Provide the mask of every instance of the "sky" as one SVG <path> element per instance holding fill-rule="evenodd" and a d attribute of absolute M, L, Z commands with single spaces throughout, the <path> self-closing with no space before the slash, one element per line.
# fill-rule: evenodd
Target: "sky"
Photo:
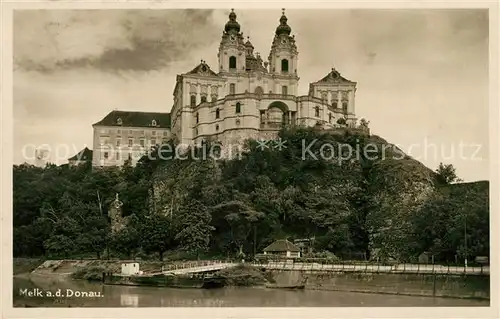
<path fill-rule="evenodd" d="M 380 136 L 431 168 L 436 169 L 440 162 L 453 165 L 462 179 L 468 181 L 489 179 L 488 108 L 488 11 L 480 9 L 363 10 L 313 9 L 307 10 L 287 10 L 286 14 L 298 47 L 299 94 L 306 96 L 309 84 L 322 78 L 334 67 L 346 78 L 357 83 L 356 110 L 357 117 L 367 119 L 372 133 Z M 173 103 L 173 91 L 177 74 L 188 72 L 203 59 L 217 71 L 217 51 L 230 10 L 40 10 L 18 11 L 14 13 L 14 163 L 33 162 L 33 149 L 50 148 L 49 160 L 61 164 L 85 146 L 92 148 L 92 125 L 114 109 L 136 111 L 169 112 Z M 236 10 L 237 20 L 245 37 L 249 36 L 257 52 L 266 60 L 281 13 L 279 9 Z"/>

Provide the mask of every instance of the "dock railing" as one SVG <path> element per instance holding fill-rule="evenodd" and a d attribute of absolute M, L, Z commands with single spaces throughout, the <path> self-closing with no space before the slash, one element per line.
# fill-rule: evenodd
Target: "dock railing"
<path fill-rule="evenodd" d="M 292 271 L 313 272 L 347 272 L 370 273 L 390 273 L 413 274 L 429 274 L 452 275 L 490 275 L 490 267 L 485 265 L 473 266 L 442 265 L 434 264 L 422 264 L 400 263 L 389 264 L 366 262 L 325 261 L 307 262 L 289 259 L 286 260 L 252 261 L 244 263 L 257 267 L 272 270 Z M 202 260 L 198 261 L 191 261 L 179 263 L 175 263 L 162 266 L 162 272 L 167 272 L 190 268 L 194 268 L 212 266 L 218 266 L 222 267 L 225 265 L 231 266 L 241 262 L 233 260 Z"/>
<path fill-rule="evenodd" d="M 464 267 L 466 266 L 439 265 L 437 264 L 421 264 L 399 263 L 392 264 L 372 263 L 365 262 L 360 263 L 350 262 L 305 262 L 290 260 L 284 261 L 251 262 L 254 266 L 272 270 L 292 270 L 312 272 L 348 272 L 371 273 L 394 273 L 417 274 L 467 275 L 489 275 L 490 271 L 489 266 L 482 266 L 484 265 Z"/>

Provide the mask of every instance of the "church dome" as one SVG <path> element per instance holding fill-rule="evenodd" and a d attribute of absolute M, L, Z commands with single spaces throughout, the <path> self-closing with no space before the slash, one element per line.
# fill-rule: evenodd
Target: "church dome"
<path fill-rule="evenodd" d="M 287 17 L 285 16 L 284 9 L 282 15 L 280 19 L 280 24 L 277 28 L 276 31 L 276 35 L 287 34 L 285 35 L 290 35 L 291 31 L 291 27 L 287 25 Z"/>
<path fill-rule="evenodd" d="M 226 32 L 230 32 L 232 30 L 239 32 L 240 30 L 240 26 L 238 22 L 236 21 L 236 17 L 237 17 L 234 11 L 234 9 L 230 9 L 232 10 L 230 14 L 229 15 L 229 20 L 226 24 L 225 26 L 225 30 Z"/>

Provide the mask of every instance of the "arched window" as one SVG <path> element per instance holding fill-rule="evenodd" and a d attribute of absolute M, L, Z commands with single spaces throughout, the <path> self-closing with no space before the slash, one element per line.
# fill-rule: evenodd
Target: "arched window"
<path fill-rule="evenodd" d="M 288 72 L 289 70 L 289 63 L 287 59 L 283 59 L 282 61 L 281 59 L 281 71 L 284 72 Z"/>
<path fill-rule="evenodd" d="M 156 120 L 152 120 L 152 126 L 157 126 L 157 124 Z"/>
<path fill-rule="evenodd" d="M 117 119 L 117 124 L 120 125 L 122 125 L 122 119 L 120 118 Z"/>
<path fill-rule="evenodd" d="M 196 123 L 199 123 L 199 113 L 196 113 Z"/>
<path fill-rule="evenodd" d="M 201 103 L 203 103 L 207 101 L 207 97 L 206 96 L 202 96 L 201 99 Z"/>
<path fill-rule="evenodd" d="M 342 103 L 342 107 L 344 112 L 347 112 L 348 103 L 345 101 L 343 102 Z"/>
<path fill-rule="evenodd" d="M 196 95 L 191 95 L 190 98 L 190 105 L 192 106 L 196 106 Z"/>
<path fill-rule="evenodd" d="M 235 93 L 235 85 L 234 83 L 230 83 L 230 93 L 228 94 L 234 95 Z"/>
<path fill-rule="evenodd" d="M 229 69 L 236 69 L 237 65 L 237 61 L 235 56 L 231 56 L 230 58 L 229 56 Z"/>
<path fill-rule="evenodd" d="M 217 108 L 216 111 L 215 117 L 217 120 L 220 116 L 220 109 Z"/>
<path fill-rule="evenodd" d="M 338 102 L 337 101 L 333 101 L 332 104 L 332 105 L 334 108 L 338 108 Z"/>
<path fill-rule="evenodd" d="M 240 113 L 241 111 L 241 105 L 238 101 L 236 104 L 236 113 Z"/>
<path fill-rule="evenodd" d="M 315 109 L 315 117 L 319 117 L 320 115 L 320 110 L 319 106 L 316 106 Z"/>

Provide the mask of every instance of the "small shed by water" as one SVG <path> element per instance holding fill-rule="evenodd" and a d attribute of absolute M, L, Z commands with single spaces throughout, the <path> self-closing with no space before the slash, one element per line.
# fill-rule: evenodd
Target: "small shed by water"
<path fill-rule="evenodd" d="M 267 255 L 271 255 L 285 257 L 299 258 L 300 256 L 300 249 L 295 245 L 289 241 L 285 239 L 279 239 L 281 240 L 277 240 L 268 246 L 264 249 L 264 254 Z"/>
<path fill-rule="evenodd" d="M 136 275 L 141 273 L 139 269 L 139 263 L 123 263 L 121 266 L 121 274 L 124 275 Z"/>

